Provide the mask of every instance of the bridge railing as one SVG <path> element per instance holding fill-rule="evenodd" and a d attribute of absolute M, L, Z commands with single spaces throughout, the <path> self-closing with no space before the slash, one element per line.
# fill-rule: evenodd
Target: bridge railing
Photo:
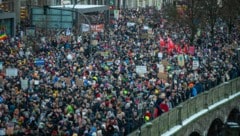
<path fill-rule="evenodd" d="M 238 93 L 240 90 L 240 78 L 237 78 L 227 82 L 219 85 L 215 87 L 210 89 L 209 91 L 205 91 L 204 93 L 199 94 L 195 97 L 184 102 L 179 106 L 175 108 L 174 108 L 168 112 L 163 114 L 149 123 L 144 124 L 141 128 L 141 129 L 135 131 L 128 135 L 129 136 L 158 136 L 169 130 L 175 126 L 180 125 L 182 124 L 183 120 L 185 120 L 194 114 L 202 110 L 206 109 L 210 106 L 224 99 L 228 98 L 232 95 Z"/>

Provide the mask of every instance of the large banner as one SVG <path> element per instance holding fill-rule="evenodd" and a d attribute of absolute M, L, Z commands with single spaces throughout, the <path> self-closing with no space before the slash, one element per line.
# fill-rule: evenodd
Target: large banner
<path fill-rule="evenodd" d="M 90 28 L 88 24 L 81 24 L 81 30 L 82 32 L 86 32 L 90 31 Z"/>
<path fill-rule="evenodd" d="M 193 59 L 192 66 L 193 71 L 194 70 L 198 69 L 200 64 L 199 65 L 199 60 L 197 59 Z"/>
<path fill-rule="evenodd" d="M 99 24 L 97 25 L 91 25 L 91 31 L 96 32 L 103 32 L 104 30 L 104 24 Z M 86 32 L 90 31 L 90 29 L 89 24 L 81 24 L 81 30 L 82 32 Z"/>
<path fill-rule="evenodd" d="M 136 25 L 136 23 L 132 22 L 127 22 L 127 27 L 131 27 Z"/>
<path fill-rule="evenodd" d="M 20 79 L 21 83 L 21 87 L 24 91 L 25 90 L 28 88 L 28 79 Z"/>
<path fill-rule="evenodd" d="M 97 25 L 91 25 L 91 30 L 94 32 L 103 32 L 104 30 L 104 24 L 99 24 Z"/>

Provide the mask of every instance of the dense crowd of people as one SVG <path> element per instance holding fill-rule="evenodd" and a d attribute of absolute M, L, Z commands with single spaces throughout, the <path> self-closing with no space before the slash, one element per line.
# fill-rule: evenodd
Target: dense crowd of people
<path fill-rule="evenodd" d="M 119 19 L 113 21 L 111 25 L 102 32 L 91 34 L 91 38 L 85 35 L 81 35 L 81 38 L 64 41 L 53 36 L 45 36 L 45 38 L 36 38 L 36 41 L 30 46 L 19 37 L 10 38 L 0 43 L 0 61 L 2 64 L 0 83 L 1 88 L 0 99 L 0 135 L 12 134 L 19 135 L 37 135 L 96 136 L 121 136 L 126 135 L 137 129 L 144 123 L 153 119 L 170 110 L 186 100 L 219 84 L 237 77 L 240 75 L 240 65 L 239 57 L 236 50 L 240 41 L 240 36 L 236 27 L 234 27 L 231 37 L 226 35 L 227 27 L 219 18 L 213 43 L 210 39 L 210 34 L 207 27 L 196 35 L 195 41 L 191 44 L 184 31 L 177 24 L 173 24 L 160 16 L 153 19 L 154 10 L 145 9 L 137 10 L 132 9 L 121 11 Z M 7 68 L 17 68 L 17 76 L 7 76 L 5 72 Z M 136 70 L 136 66 L 144 66 L 148 69 L 146 69 Z M 90 45 L 90 39 L 95 39 L 96 45 Z M 22 82 L 27 80 L 27 85 Z M 183 58 L 179 60 L 179 54 Z"/>

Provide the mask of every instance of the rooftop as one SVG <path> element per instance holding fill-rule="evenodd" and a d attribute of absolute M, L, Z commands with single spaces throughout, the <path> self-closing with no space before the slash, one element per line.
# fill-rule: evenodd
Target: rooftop
<path fill-rule="evenodd" d="M 107 5 L 82 5 L 78 4 L 76 5 L 63 5 L 49 6 L 52 8 L 60 8 L 67 9 L 71 9 L 75 8 L 73 9 L 77 10 L 82 13 L 87 13 L 91 12 L 104 11 L 109 9 Z"/>

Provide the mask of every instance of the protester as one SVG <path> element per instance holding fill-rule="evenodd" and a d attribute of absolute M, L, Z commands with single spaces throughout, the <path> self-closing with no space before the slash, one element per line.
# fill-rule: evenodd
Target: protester
<path fill-rule="evenodd" d="M 95 33 L 91 35 L 97 41 L 97 45 L 90 45 L 89 37 L 83 34 L 79 40 L 73 39 L 66 40 L 60 39 L 51 35 L 40 38 L 37 32 L 36 41 L 32 42 L 19 38 L 11 38 L 1 42 L 0 49 L 0 59 L 3 64 L 3 68 L 0 72 L 0 84 L 1 88 L 0 99 L 0 134 L 5 135 L 9 135 L 13 134 L 20 135 L 46 135 L 113 136 L 122 136 L 130 133 L 138 128 L 144 123 L 149 121 L 172 109 L 182 102 L 203 92 L 219 84 L 237 77 L 240 75 L 240 63 L 237 53 L 235 49 L 240 40 L 236 29 L 234 29 L 231 44 L 224 40 L 227 36 L 225 31 L 217 31 L 215 41 L 215 45 L 211 45 L 209 33 L 205 29 L 197 38 L 194 46 L 190 46 L 189 40 L 184 35 L 178 26 L 164 21 L 158 22 L 163 19 L 161 16 L 153 22 L 153 14 L 149 13 L 147 9 L 121 11 L 121 15 L 118 20 L 114 20 L 112 24 L 102 32 Z M 6 68 L 17 68 L 17 76 L 7 76 Z M 147 73 L 141 74 L 137 73 L 136 66 L 147 66 Z M 156 25 L 149 29 L 149 25 Z M 221 26 L 216 26 L 216 30 Z M 160 70 L 163 65 L 163 71 Z M 27 84 L 23 83 L 27 80 Z"/>

